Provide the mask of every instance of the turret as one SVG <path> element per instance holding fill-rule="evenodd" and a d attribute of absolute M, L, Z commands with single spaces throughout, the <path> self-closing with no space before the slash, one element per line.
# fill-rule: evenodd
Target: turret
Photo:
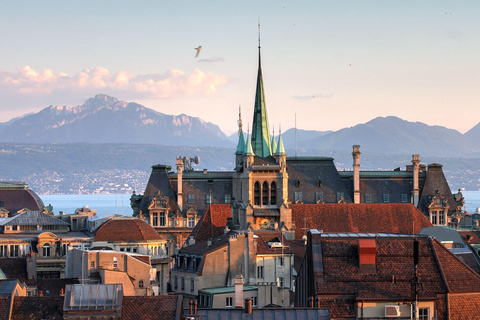
<path fill-rule="evenodd" d="M 413 183 L 412 198 L 413 204 L 416 208 L 417 207 L 419 202 L 419 177 L 420 161 L 419 156 L 418 154 L 414 154 L 413 156 L 412 154 L 413 175 Z"/>
<path fill-rule="evenodd" d="M 279 131 L 278 145 L 277 146 L 275 155 L 276 161 L 280 166 L 282 170 L 286 169 L 286 154 L 285 150 L 281 133 L 281 131 Z"/>
<path fill-rule="evenodd" d="M 255 154 L 252 147 L 251 139 L 250 135 L 248 135 L 247 140 L 247 142 L 244 155 L 245 161 L 244 159 L 244 164 L 245 168 L 251 167 L 253 163 Z"/>
<path fill-rule="evenodd" d="M 359 173 L 360 167 L 360 146 L 358 145 L 354 145 L 352 154 L 353 158 L 353 174 L 354 172 L 353 179 L 354 199 L 354 203 L 358 204 L 359 202 L 360 204 L 360 171 Z"/>
<path fill-rule="evenodd" d="M 275 155 L 277 149 L 277 145 L 274 134 L 274 129 L 272 133 L 271 147 L 272 151 L 272 155 Z"/>

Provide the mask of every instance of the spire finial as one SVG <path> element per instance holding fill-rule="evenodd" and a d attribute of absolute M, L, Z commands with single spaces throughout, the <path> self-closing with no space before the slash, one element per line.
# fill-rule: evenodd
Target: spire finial
<path fill-rule="evenodd" d="M 258 48 L 260 49 L 261 45 L 260 47 L 260 17 L 258 17 L 258 40 L 259 44 Z"/>

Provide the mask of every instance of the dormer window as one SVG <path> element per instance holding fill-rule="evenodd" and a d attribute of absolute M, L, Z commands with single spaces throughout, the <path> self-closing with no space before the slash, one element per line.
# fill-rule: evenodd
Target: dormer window
<path fill-rule="evenodd" d="M 50 257 L 51 251 L 50 244 L 46 243 L 45 245 L 44 243 L 43 250 L 43 257 Z"/>

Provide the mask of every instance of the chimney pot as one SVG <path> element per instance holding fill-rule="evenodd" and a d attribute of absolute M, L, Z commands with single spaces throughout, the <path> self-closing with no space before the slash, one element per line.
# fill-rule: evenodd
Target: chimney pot
<path fill-rule="evenodd" d="M 252 308 L 253 304 L 252 299 L 248 298 L 246 299 L 245 300 L 245 313 L 247 314 L 251 314 L 252 312 Z"/>

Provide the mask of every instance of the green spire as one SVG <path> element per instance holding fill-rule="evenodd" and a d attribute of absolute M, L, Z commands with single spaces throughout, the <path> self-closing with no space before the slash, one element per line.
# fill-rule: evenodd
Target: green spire
<path fill-rule="evenodd" d="M 275 155 L 277 156 L 286 155 L 286 154 L 282 138 L 281 133 L 281 131 L 280 131 L 278 140 L 278 144 L 277 149 Z"/>
<path fill-rule="evenodd" d="M 255 154 L 252 148 L 252 144 L 251 142 L 250 135 L 248 135 L 247 138 L 247 143 L 244 155 L 250 156 L 252 155 L 254 156 Z"/>
<path fill-rule="evenodd" d="M 267 113 L 264 92 L 262 74 L 261 66 L 260 43 L 259 44 L 259 65 L 258 70 L 256 91 L 254 111 L 252 131 L 251 140 L 254 153 L 258 156 L 264 158 L 272 155 L 271 144 L 269 130 Z"/>
<path fill-rule="evenodd" d="M 276 152 L 277 148 L 276 139 L 275 141 L 274 130 L 272 133 L 272 140 L 271 144 L 272 154 L 273 156 Z"/>
<path fill-rule="evenodd" d="M 240 131 L 239 138 L 237 146 L 237 149 L 235 154 L 239 155 L 243 155 L 245 151 L 245 142 L 244 138 L 243 131 Z"/>

